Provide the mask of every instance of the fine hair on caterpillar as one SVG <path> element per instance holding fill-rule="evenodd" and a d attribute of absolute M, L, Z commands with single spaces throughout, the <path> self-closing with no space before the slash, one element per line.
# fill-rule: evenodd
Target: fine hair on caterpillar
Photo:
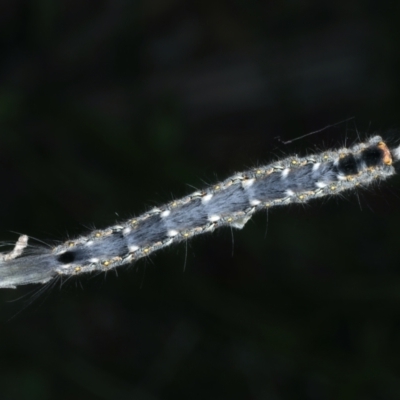
<path fill-rule="evenodd" d="M 31 283 L 46 283 L 56 278 L 74 276 L 96 271 L 108 271 L 134 262 L 172 244 L 187 240 L 194 236 L 213 231 L 223 225 L 241 230 L 255 212 L 275 206 L 281 206 L 293 203 L 306 203 L 311 200 L 325 196 L 334 196 L 349 190 L 365 187 L 375 182 L 386 179 L 396 173 L 394 163 L 400 160 L 400 147 L 391 147 L 379 136 L 374 136 L 365 141 L 349 146 L 300 157 L 295 155 L 255 168 L 235 174 L 220 182 L 158 207 L 152 209 L 137 217 L 126 220 L 104 229 L 96 229 L 83 236 L 68 240 L 58 245 L 31 249 L 28 245 L 28 236 L 22 234 L 12 250 L 7 253 L 0 253 L 0 288 L 12 288 Z"/>

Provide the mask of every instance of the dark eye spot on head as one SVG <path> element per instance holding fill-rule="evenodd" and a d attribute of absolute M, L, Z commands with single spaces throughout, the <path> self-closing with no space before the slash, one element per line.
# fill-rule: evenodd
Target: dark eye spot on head
<path fill-rule="evenodd" d="M 362 152 L 362 158 L 368 167 L 372 167 L 380 165 L 383 161 L 384 159 L 384 155 L 382 149 L 378 147 L 370 147 Z"/>
<path fill-rule="evenodd" d="M 75 252 L 71 251 L 66 251 L 58 256 L 57 259 L 60 262 L 64 264 L 68 264 L 73 262 L 75 259 Z"/>

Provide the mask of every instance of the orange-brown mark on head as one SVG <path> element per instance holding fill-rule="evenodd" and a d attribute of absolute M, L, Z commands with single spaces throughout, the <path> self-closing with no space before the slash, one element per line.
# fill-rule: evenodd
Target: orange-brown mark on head
<path fill-rule="evenodd" d="M 383 151 L 383 160 L 384 164 L 389 165 L 391 165 L 393 161 L 392 158 L 392 156 L 388 147 L 387 146 L 384 142 L 379 142 L 377 147 Z"/>

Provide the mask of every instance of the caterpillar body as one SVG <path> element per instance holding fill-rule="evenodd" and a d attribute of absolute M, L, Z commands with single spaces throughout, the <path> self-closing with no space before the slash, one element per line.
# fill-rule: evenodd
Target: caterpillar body
<path fill-rule="evenodd" d="M 136 218 L 132 218 L 108 228 L 92 231 L 88 235 L 69 240 L 52 248 L 38 248 L 31 251 L 28 247 L 28 237 L 24 235 L 20 236 L 13 250 L 8 253 L 0 253 L 0 288 L 11 288 L 30 283 L 45 283 L 58 276 L 69 276 L 98 271 L 107 271 L 122 265 L 131 263 L 164 247 L 216 229 L 225 226 L 241 229 L 256 211 L 270 207 L 298 202 L 303 203 L 315 198 L 335 194 L 362 186 L 366 186 L 375 181 L 384 179 L 395 174 L 394 162 L 400 160 L 400 147 L 390 149 L 380 136 L 374 136 L 367 141 L 348 148 L 342 148 L 304 157 L 291 156 L 273 163 L 236 174 L 221 182 L 177 200 L 151 210 Z"/>

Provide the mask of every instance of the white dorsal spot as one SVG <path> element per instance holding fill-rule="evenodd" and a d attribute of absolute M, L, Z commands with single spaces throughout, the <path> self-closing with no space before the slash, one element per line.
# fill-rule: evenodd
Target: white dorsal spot
<path fill-rule="evenodd" d="M 259 205 L 261 202 L 261 201 L 257 199 L 254 199 L 250 200 L 250 205 L 255 206 Z"/>
<path fill-rule="evenodd" d="M 202 197 L 202 203 L 205 204 L 209 202 L 213 196 L 213 194 L 211 193 L 208 194 Z"/>
<path fill-rule="evenodd" d="M 242 186 L 245 190 L 246 189 L 250 187 L 254 184 L 255 180 L 256 179 L 246 179 L 248 180 L 243 180 L 242 182 Z"/>
<path fill-rule="evenodd" d="M 316 187 L 321 188 L 323 188 L 327 186 L 327 184 L 321 181 L 317 181 L 319 182 L 316 182 Z"/>
<path fill-rule="evenodd" d="M 131 232 L 131 228 L 129 227 L 125 228 L 124 228 L 122 232 L 125 236 L 130 234 Z"/>
<path fill-rule="evenodd" d="M 281 178 L 283 179 L 287 179 L 286 178 L 288 175 L 290 171 L 290 168 L 286 168 L 282 171 L 281 176 Z"/>
<path fill-rule="evenodd" d="M 170 229 L 172 230 L 168 230 L 167 235 L 167 236 L 172 237 L 176 236 L 176 234 L 177 236 L 179 232 L 176 230 Z"/>
<path fill-rule="evenodd" d="M 208 220 L 211 222 L 216 222 L 220 220 L 222 218 L 218 215 L 213 215 L 209 216 Z"/>
<path fill-rule="evenodd" d="M 312 168 L 313 171 L 317 171 L 320 167 L 321 165 L 322 164 L 318 162 L 314 164 Z"/>
<path fill-rule="evenodd" d="M 169 216 L 171 212 L 170 210 L 166 210 L 164 211 L 160 214 L 161 218 L 165 218 Z"/>
<path fill-rule="evenodd" d="M 293 191 L 289 189 L 286 191 L 286 195 L 291 197 L 292 196 L 295 194 L 294 191 Z"/>
<path fill-rule="evenodd" d="M 128 245 L 128 249 L 130 252 L 134 252 L 138 250 L 139 248 L 139 246 L 135 245 L 130 245 L 129 247 Z"/>

